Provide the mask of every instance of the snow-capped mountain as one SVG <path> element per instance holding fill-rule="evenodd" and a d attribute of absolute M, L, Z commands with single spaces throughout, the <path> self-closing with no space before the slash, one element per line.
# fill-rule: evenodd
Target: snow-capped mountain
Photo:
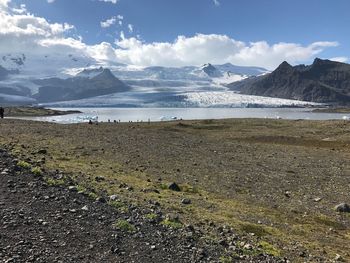
<path fill-rule="evenodd" d="M 0 57 L 0 102 L 17 103 L 44 103 L 48 106 L 107 106 L 130 107 L 227 107 L 276 106 L 305 105 L 300 102 L 275 99 L 268 99 L 237 94 L 227 89 L 226 84 L 245 79 L 249 77 L 266 74 L 268 71 L 262 68 L 236 66 L 231 64 L 215 65 L 208 63 L 201 66 L 173 67 L 138 67 L 120 64 L 108 65 L 108 68 L 90 58 L 82 56 L 78 57 L 68 54 L 64 57 L 59 58 L 54 54 L 44 54 L 40 56 L 31 57 L 24 54 L 6 54 Z"/>

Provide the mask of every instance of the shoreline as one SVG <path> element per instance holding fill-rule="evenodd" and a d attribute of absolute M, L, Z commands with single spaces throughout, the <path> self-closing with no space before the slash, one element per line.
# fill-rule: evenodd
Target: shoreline
<path fill-rule="evenodd" d="M 49 108 L 41 107 L 35 107 L 37 106 L 29 107 L 22 106 L 16 107 L 17 106 L 12 106 L 10 107 L 4 107 L 5 111 L 4 113 L 5 117 L 43 117 L 56 116 L 60 116 L 79 113 L 83 113 L 81 111 L 75 110 L 63 111 L 65 110 L 54 110 Z"/>
<path fill-rule="evenodd" d="M 101 108 L 77 108 L 77 110 L 70 108 L 61 108 L 62 110 L 55 108 L 51 109 L 39 108 L 24 108 L 26 109 L 17 108 L 17 113 L 5 116 L 6 117 L 21 119 L 50 122 L 62 124 L 85 123 L 90 119 L 94 122 L 105 123 L 142 123 L 167 122 L 187 120 L 191 121 L 202 120 L 215 120 L 238 119 L 262 119 L 307 120 L 347 120 L 348 118 L 341 114 L 347 114 L 344 112 L 330 112 L 326 109 L 296 108 L 203 108 L 117 108 L 103 107 Z"/>

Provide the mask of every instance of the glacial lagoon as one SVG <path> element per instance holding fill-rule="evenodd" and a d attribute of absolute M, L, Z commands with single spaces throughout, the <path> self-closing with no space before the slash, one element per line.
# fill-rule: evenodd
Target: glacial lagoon
<path fill-rule="evenodd" d="M 314 113 L 311 108 L 55 108 L 53 109 L 66 110 L 77 110 L 83 113 L 59 116 L 41 117 L 32 117 L 20 118 L 31 120 L 53 122 L 64 124 L 87 122 L 91 119 L 101 122 L 115 121 L 126 122 L 145 122 L 149 121 L 154 122 L 160 121 L 183 120 L 219 119 L 234 118 L 255 118 L 278 119 L 287 119 L 294 120 L 298 119 L 315 120 L 324 120 L 339 119 L 347 120 L 350 118 L 350 114 L 338 113 Z"/>

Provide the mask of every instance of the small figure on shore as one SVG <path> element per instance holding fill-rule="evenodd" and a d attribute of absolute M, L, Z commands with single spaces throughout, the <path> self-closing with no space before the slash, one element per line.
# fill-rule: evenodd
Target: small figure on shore
<path fill-rule="evenodd" d="M 0 116 L 2 120 L 4 117 L 4 108 L 2 107 L 0 107 Z"/>
<path fill-rule="evenodd" d="M 91 125 L 93 124 L 91 118 L 89 121 L 90 126 Z"/>

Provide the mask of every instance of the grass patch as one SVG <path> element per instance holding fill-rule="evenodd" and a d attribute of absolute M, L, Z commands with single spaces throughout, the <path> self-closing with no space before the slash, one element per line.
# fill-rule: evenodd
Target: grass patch
<path fill-rule="evenodd" d="M 242 230 L 247 233 L 253 233 L 257 236 L 260 237 L 267 235 L 268 233 L 263 226 L 253 224 L 247 223 L 249 224 L 243 224 L 241 227 Z"/>
<path fill-rule="evenodd" d="M 342 230 L 347 228 L 343 225 L 343 224 L 333 220 L 323 215 L 321 215 L 314 218 L 314 220 L 318 223 L 322 224 L 326 226 L 331 227 L 337 230 Z"/>
<path fill-rule="evenodd" d="M 64 179 L 57 179 L 46 177 L 45 179 L 46 183 L 50 186 L 61 186 L 65 185 L 65 183 Z"/>
<path fill-rule="evenodd" d="M 77 187 L 77 191 L 82 193 L 86 193 L 87 191 L 87 190 L 84 186 L 80 185 L 75 186 Z"/>
<path fill-rule="evenodd" d="M 158 216 L 154 213 L 148 213 L 150 214 L 146 214 L 145 217 L 147 219 L 151 220 L 155 220 Z"/>
<path fill-rule="evenodd" d="M 163 183 L 161 183 L 160 185 L 159 183 L 159 188 L 163 190 L 168 190 L 168 185 Z"/>
<path fill-rule="evenodd" d="M 35 167 L 31 169 L 31 171 L 34 175 L 39 176 L 42 174 L 42 171 L 40 167 Z"/>
<path fill-rule="evenodd" d="M 277 248 L 275 247 L 271 244 L 265 241 L 261 241 L 260 240 L 259 245 L 263 251 L 267 254 L 277 257 L 281 256 L 281 251 Z"/>
<path fill-rule="evenodd" d="M 219 262 L 222 263 L 232 263 L 233 262 L 233 258 L 229 256 L 222 256 L 219 258 Z"/>
<path fill-rule="evenodd" d="M 86 195 L 88 195 L 88 197 L 94 200 L 95 200 L 99 197 L 98 196 L 97 194 L 93 192 L 90 192 Z"/>
<path fill-rule="evenodd" d="M 163 225 L 170 228 L 178 229 L 183 227 L 183 224 L 178 220 L 165 219 L 160 223 Z"/>
<path fill-rule="evenodd" d="M 30 169 L 31 168 L 31 164 L 30 164 L 27 162 L 23 161 L 19 161 L 17 164 L 17 166 L 18 166 L 25 169 Z"/>
<path fill-rule="evenodd" d="M 120 220 L 116 221 L 113 225 L 113 227 L 124 232 L 128 232 L 131 233 L 136 232 L 136 227 L 127 221 L 125 220 Z"/>
<path fill-rule="evenodd" d="M 182 185 L 182 187 L 181 188 L 183 192 L 191 193 L 193 194 L 197 194 L 199 193 L 199 189 L 195 187 L 188 185 Z"/>
<path fill-rule="evenodd" d="M 119 210 L 120 211 L 127 212 L 128 210 L 128 208 L 126 204 L 125 204 L 121 201 L 109 201 L 108 204 L 113 207 Z"/>

